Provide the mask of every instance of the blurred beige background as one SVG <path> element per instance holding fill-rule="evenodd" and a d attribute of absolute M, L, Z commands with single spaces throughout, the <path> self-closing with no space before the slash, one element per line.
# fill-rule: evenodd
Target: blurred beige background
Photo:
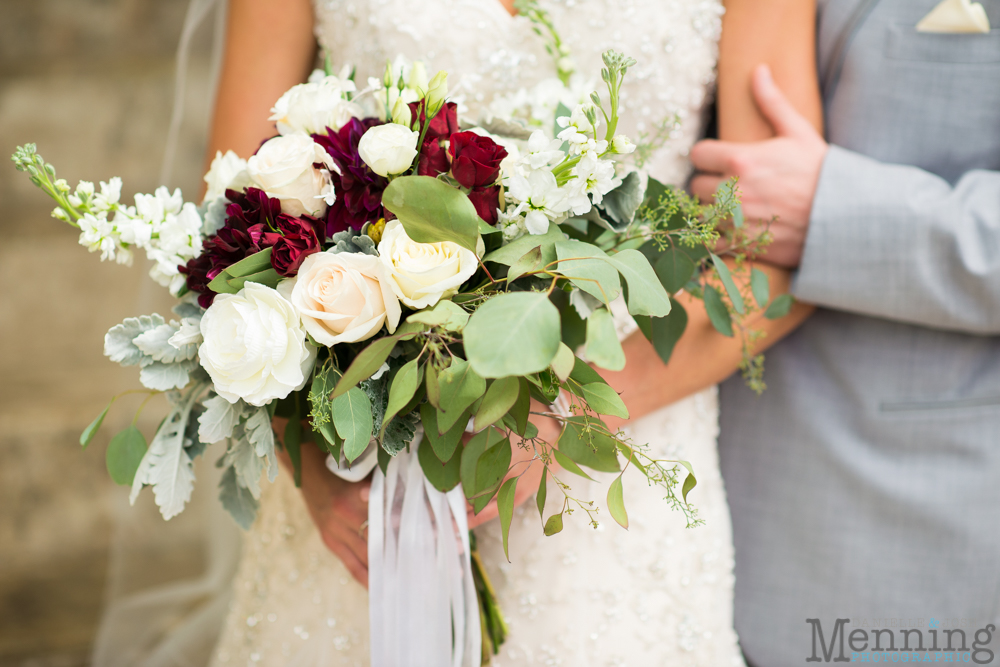
<path fill-rule="evenodd" d="M 169 316 L 164 290 L 147 279 L 142 261 L 130 268 L 104 263 L 76 243 L 76 230 L 48 216 L 53 204 L 4 158 L 0 173 L 3 241 L 0 245 L 0 521 L 0 666 L 73 666 L 86 664 L 108 587 L 107 572 L 116 523 L 128 491 L 114 486 L 105 470 L 104 451 L 111 436 L 130 421 L 142 398 L 130 395 L 116 404 L 88 451 L 80 451 L 79 434 L 116 392 L 139 387 L 135 369 L 122 369 L 102 356 L 103 334 L 123 318 L 155 311 Z M 3 0 L 0 4 L 0 147 L 6 157 L 20 144 L 36 141 L 40 153 L 73 185 L 81 178 L 95 181 L 122 176 L 125 201 L 157 186 L 172 104 L 175 54 L 189 0 Z M 180 187 L 191 200 L 197 195 L 210 93 L 211 16 L 195 38 L 188 76 L 186 109 L 171 186 Z M 129 545 L 142 553 L 140 577 L 151 583 L 199 571 L 203 557 L 196 529 L 179 518 L 156 540 Z M 150 402 L 139 422 L 148 439 L 164 411 L 163 403 Z M 152 514 L 150 493 L 133 512 Z"/>

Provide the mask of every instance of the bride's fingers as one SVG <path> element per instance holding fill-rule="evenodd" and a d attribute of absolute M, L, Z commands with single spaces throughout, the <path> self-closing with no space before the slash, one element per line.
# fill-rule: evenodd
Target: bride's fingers
<path fill-rule="evenodd" d="M 725 180 L 720 176 L 709 174 L 699 174 L 691 179 L 690 188 L 693 194 L 703 203 L 711 202 L 720 184 Z"/>

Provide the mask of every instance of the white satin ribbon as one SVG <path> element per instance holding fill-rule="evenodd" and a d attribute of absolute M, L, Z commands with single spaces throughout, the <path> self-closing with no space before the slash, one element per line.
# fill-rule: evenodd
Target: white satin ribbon
<path fill-rule="evenodd" d="M 368 539 L 371 667 L 481 667 L 482 640 L 478 601 L 472 576 L 465 496 L 460 485 L 446 493 L 440 492 L 425 478 L 414 446 L 412 452 L 402 451 L 390 460 L 385 474 L 375 465 L 369 502 Z M 354 478 L 367 466 L 368 451 L 347 470 L 327 462 L 331 470 L 345 479 Z M 418 431 L 412 443 L 420 443 L 422 433 Z"/>

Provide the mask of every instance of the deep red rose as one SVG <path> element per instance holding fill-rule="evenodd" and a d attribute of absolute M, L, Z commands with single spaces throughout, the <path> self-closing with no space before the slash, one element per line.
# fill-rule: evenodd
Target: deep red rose
<path fill-rule="evenodd" d="M 277 231 L 266 231 L 263 236 L 265 246 L 272 246 L 271 264 L 278 274 L 287 277 L 294 277 L 305 258 L 309 255 L 321 250 L 320 234 L 324 231 L 325 223 L 308 216 L 297 218 L 282 214 L 278 216 L 276 223 Z"/>
<path fill-rule="evenodd" d="M 472 132 L 460 132 L 452 135 L 450 139 L 449 152 L 452 157 L 452 175 L 463 187 L 472 188 L 491 185 L 495 183 L 499 175 L 501 162 L 507 155 L 507 151 L 491 139 Z"/>
<path fill-rule="evenodd" d="M 494 186 L 480 187 L 473 188 L 468 195 L 469 198 L 475 207 L 478 214 L 483 220 L 492 225 L 496 223 L 498 219 L 499 198 L 500 188 L 499 184 Z"/>
<path fill-rule="evenodd" d="M 425 135 L 425 141 L 447 139 L 459 129 L 457 110 L 457 104 L 453 102 L 447 102 L 432 119 Z M 419 117 L 421 128 L 424 122 L 425 116 L 421 101 L 408 104 L 412 117 Z"/>
<path fill-rule="evenodd" d="M 439 139 L 434 139 L 424 144 L 420 153 L 420 159 L 418 170 L 418 175 L 436 177 L 443 173 L 447 173 L 450 167 L 446 150 L 441 145 Z"/>

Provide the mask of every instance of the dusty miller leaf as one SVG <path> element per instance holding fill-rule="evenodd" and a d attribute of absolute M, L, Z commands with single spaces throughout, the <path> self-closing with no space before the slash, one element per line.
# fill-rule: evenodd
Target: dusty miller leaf
<path fill-rule="evenodd" d="M 203 402 L 206 409 L 198 419 L 199 425 L 198 435 L 200 440 L 205 443 L 216 443 L 232 436 L 236 426 L 249 407 L 240 399 L 234 404 L 222 397 L 217 395 Z"/>
<path fill-rule="evenodd" d="M 268 480 L 273 483 L 278 473 L 278 465 L 275 456 L 275 441 L 274 432 L 272 428 L 270 414 L 267 407 L 259 407 L 247 420 L 245 426 L 247 438 L 252 445 L 257 456 L 266 462 L 266 467 L 268 471 Z"/>
<path fill-rule="evenodd" d="M 239 526 L 245 530 L 249 530 L 255 519 L 259 504 L 249 491 L 238 484 L 235 468 L 230 466 L 223 475 L 219 485 L 220 493 L 219 498 L 223 506 L 230 514 Z"/>
<path fill-rule="evenodd" d="M 125 366 L 138 365 L 146 355 L 133 342 L 136 337 L 145 332 L 165 324 L 164 319 L 159 314 L 154 314 L 137 318 L 127 318 L 122 323 L 111 328 L 105 336 L 104 354 L 113 361 Z"/>

